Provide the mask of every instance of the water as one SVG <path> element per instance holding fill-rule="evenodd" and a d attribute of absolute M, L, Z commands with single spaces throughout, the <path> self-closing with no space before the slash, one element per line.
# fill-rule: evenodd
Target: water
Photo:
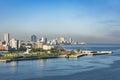
<path fill-rule="evenodd" d="M 8 63 L 4 63 L 0 62 L 0 80 L 54 80 L 52 79 L 57 80 L 120 80 L 119 73 L 120 75 L 120 45 L 113 45 L 107 44 L 102 45 L 98 44 L 100 45 L 81 45 L 65 46 L 66 49 L 72 49 L 72 50 L 76 49 L 93 50 L 108 50 L 113 51 L 113 54 L 109 55 L 88 56 L 81 57 L 77 59 L 78 58 L 67 59 L 63 58 L 49 59 L 40 60 L 22 61 Z"/>

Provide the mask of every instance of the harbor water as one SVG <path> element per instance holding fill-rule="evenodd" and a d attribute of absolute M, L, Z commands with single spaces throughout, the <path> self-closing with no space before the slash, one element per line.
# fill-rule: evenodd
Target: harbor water
<path fill-rule="evenodd" d="M 98 51 L 96 50 L 103 51 L 111 51 L 114 53 L 105 55 L 89 56 L 85 56 L 77 58 L 61 58 L 47 59 L 35 60 L 23 61 L 19 61 L 7 63 L 0 62 L 0 80 L 120 80 L 120 44 L 89 44 L 85 45 L 72 45 L 64 46 L 65 49 L 76 50 L 74 49 L 91 50 Z"/>

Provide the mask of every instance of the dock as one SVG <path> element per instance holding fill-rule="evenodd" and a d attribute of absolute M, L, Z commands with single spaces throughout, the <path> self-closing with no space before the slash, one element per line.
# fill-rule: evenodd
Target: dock
<path fill-rule="evenodd" d="M 83 56 L 87 56 L 100 55 L 108 54 L 112 54 L 112 51 L 83 51 L 80 53 L 78 53 L 74 55 L 69 55 L 68 58 L 77 58 Z"/>

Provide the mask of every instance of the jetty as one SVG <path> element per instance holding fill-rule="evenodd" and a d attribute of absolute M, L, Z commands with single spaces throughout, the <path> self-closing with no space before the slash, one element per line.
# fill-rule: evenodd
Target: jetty
<path fill-rule="evenodd" d="M 112 51 L 92 51 L 84 50 L 75 54 L 69 55 L 68 58 L 77 58 L 83 56 L 87 56 L 100 55 L 108 54 L 112 54 Z"/>

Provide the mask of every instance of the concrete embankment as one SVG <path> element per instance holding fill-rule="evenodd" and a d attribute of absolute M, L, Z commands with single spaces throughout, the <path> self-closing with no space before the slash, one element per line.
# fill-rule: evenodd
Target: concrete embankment
<path fill-rule="evenodd" d="M 0 62 L 11 62 L 11 60 L 9 59 L 4 59 L 0 60 Z"/>
<path fill-rule="evenodd" d="M 99 51 L 95 52 L 89 51 L 85 51 L 84 53 L 80 53 L 72 55 L 69 55 L 68 58 L 75 58 L 83 56 L 90 56 L 99 55 L 112 54 L 112 52 L 110 51 Z"/>
<path fill-rule="evenodd" d="M 43 59 L 47 59 L 58 58 L 56 57 L 45 57 L 41 58 L 22 58 L 10 59 L 1 59 L 0 62 L 6 62 L 17 61 L 21 61 L 30 60 L 34 60 Z"/>
<path fill-rule="evenodd" d="M 11 61 L 21 61 L 28 60 L 32 60 L 43 59 L 47 59 L 58 58 L 56 57 L 45 57 L 41 58 L 21 58 L 15 59 L 11 59 Z"/>

